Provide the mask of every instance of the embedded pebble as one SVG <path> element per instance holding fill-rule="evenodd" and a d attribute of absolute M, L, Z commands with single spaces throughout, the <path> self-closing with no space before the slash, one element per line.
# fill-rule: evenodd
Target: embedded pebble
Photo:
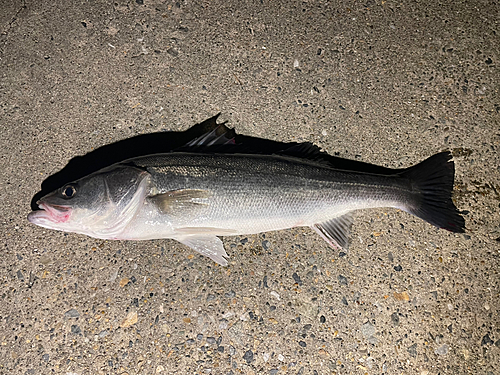
<path fill-rule="evenodd" d="M 366 322 L 361 328 L 361 334 L 362 332 L 363 336 L 368 337 L 374 335 L 376 330 L 375 331 L 375 327 L 369 322 Z"/>
<path fill-rule="evenodd" d="M 215 344 L 216 340 L 214 337 L 207 337 L 206 339 L 207 343 L 211 344 Z"/>
<path fill-rule="evenodd" d="M 447 354 L 449 350 L 449 346 L 447 344 L 443 344 L 443 345 L 436 349 L 434 350 L 435 354 L 440 355 L 445 355 Z"/>
<path fill-rule="evenodd" d="M 413 357 L 416 357 L 418 353 L 417 352 L 417 343 L 414 343 L 414 344 L 407 348 L 407 352 Z"/>
<path fill-rule="evenodd" d="M 126 328 L 131 326 L 138 322 L 138 313 L 136 312 L 130 312 L 122 321 L 120 324 L 120 325 L 122 328 Z"/>
<path fill-rule="evenodd" d="M 247 350 L 249 351 L 246 351 L 243 357 L 243 358 L 249 365 L 253 360 L 254 355 L 252 351 L 253 350 Z"/>
<path fill-rule="evenodd" d="M 101 338 L 102 338 L 108 335 L 109 333 L 109 331 L 108 330 L 104 330 L 102 331 L 97 335 Z"/>
<path fill-rule="evenodd" d="M 374 336 L 376 331 L 374 324 L 373 326 L 370 322 L 366 322 L 361 328 L 361 333 L 364 335 L 368 342 L 372 344 L 376 344 L 379 340 Z"/>
<path fill-rule="evenodd" d="M 75 309 L 71 309 L 67 311 L 63 314 L 68 318 L 78 318 L 80 316 L 79 312 Z"/>
<path fill-rule="evenodd" d="M 490 337 L 488 332 L 482 339 L 481 344 L 482 346 L 486 345 L 490 344 L 488 345 L 494 344 L 494 342 Z"/>
<path fill-rule="evenodd" d="M 340 284 L 343 285 L 348 285 L 348 281 L 347 278 L 341 275 L 339 275 L 338 278 Z"/>
<path fill-rule="evenodd" d="M 228 321 L 225 319 L 221 319 L 219 325 L 219 329 L 224 330 L 228 328 Z"/>
<path fill-rule="evenodd" d="M 395 313 L 391 314 L 391 319 L 395 326 L 399 325 L 400 320 L 399 315 L 397 312 L 393 312 Z"/>
<path fill-rule="evenodd" d="M 280 296 L 277 292 L 273 291 L 271 291 L 270 294 L 271 295 L 273 296 L 279 300 L 280 300 Z"/>

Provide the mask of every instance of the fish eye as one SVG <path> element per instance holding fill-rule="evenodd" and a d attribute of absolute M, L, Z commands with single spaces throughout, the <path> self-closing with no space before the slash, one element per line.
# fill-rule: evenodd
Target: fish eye
<path fill-rule="evenodd" d="M 63 196 L 67 198 L 71 198 L 76 194 L 76 190 L 74 186 L 72 185 L 67 185 L 67 186 L 63 188 L 62 193 Z"/>

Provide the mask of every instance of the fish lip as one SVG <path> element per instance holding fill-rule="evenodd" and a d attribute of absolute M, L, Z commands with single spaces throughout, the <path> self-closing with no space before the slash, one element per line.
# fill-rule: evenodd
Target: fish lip
<path fill-rule="evenodd" d="M 28 216 L 28 221 L 37 224 L 48 221 L 54 223 L 63 223 L 68 221 L 70 217 L 73 209 L 69 206 L 53 204 L 50 204 L 39 201 L 37 202 L 39 209 L 30 213 Z"/>

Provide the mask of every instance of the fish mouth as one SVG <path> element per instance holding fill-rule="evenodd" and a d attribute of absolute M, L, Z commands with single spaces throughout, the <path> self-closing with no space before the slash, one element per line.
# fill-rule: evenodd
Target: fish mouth
<path fill-rule="evenodd" d="M 38 225 L 42 225 L 46 223 L 63 223 L 68 221 L 71 215 L 72 210 L 70 206 L 42 203 L 44 202 L 37 202 L 38 206 L 41 209 L 31 212 L 28 216 L 28 221 L 34 224 Z"/>

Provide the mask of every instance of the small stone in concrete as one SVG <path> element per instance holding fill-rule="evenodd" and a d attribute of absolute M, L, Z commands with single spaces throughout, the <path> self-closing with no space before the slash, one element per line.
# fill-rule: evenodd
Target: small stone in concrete
<path fill-rule="evenodd" d="M 374 336 L 376 331 L 374 324 L 373 326 L 370 322 L 366 322 L 361 328 L 361 332 L 366 339 L 372 344 L 376 344 L 379 340 Z"/>
<path fill-rule="evenodd" d="M 408 348 L 407 350 L 410 355 L 415 358 L 417 355 L 417 343 L 415 343 L 409 347 Z"/>
<path fill-rule="evenodd" d="M 224 330 L 228 328 L 228 320 L 225 319 L 221 319 L 219 325 L 219 329 Z"/>
<path fill-rule="evenodd" d="M 490 345 L 495 343 L 494 342 L 490 337 L 488 332 L 482 339 L 481 344 L 482 346 L 490 344 Z"/>
<path fill-rule="evenodd" d="M 101 338 L 102 338 L 108 335 L 109 333 L 109 331 L 108 330 L 104 330 L 102 331 L 97 335 Z"/>
<path fill-rule="evenodd" d="M 302 284 L 302 283 L 301 279 L 297 273 L 293 273 L 293 275 L 292 276 L 296 284 L 297 283 L 300 287 Z"/>
<path fill-rule="evenodd" d="M 72 325 L 71 327 L 71 331 L 73 334 L 77 334 L 77 335 L 81 334 L 81 330 L 79 326 L 77 325 Z"/>
<path fill-rule="evenodd" d="M 397 312 L 393 312 L 395 313 L 391 314 L 391 319 L 395 326 L 399 325 L 400 317 L 399 319 L 399 314 Z"/>
<path fill-rule="evenodd" d="M 436 349 L 434 350 L 435 354 L 440 355 L 445 355 L 447 354 L 449 350 L 449 346 L 447 344 L 443 344 L 443 345 Z"/>
<path fill-rule="evenodd" d="M 253 352 L 251 350 L 247 350 L 249 351 L 246 351 L 243 357 L 243 358 L 249 365 L 253 360 L 254 355 Z"/>
<path fill-rule="evenodd" d="M 348 281 L 347 278 L 341 275 L 339 275 L 338 278 L 340 284 L 343 285 L 348 285 Z"/>
<path fill-rule="evenodd" d="M 215 344 L 216 340 L 214 337 L 207 337 L 206 342 L 207 340 L 207 343 L 211 344 Z"/>
<path fill-rule="evenodd" d="M 80 316 L 79 312 L 75 309 L 71 309 L 67 311 L 63 314 L 68 318 L 78 318 Z"/>

